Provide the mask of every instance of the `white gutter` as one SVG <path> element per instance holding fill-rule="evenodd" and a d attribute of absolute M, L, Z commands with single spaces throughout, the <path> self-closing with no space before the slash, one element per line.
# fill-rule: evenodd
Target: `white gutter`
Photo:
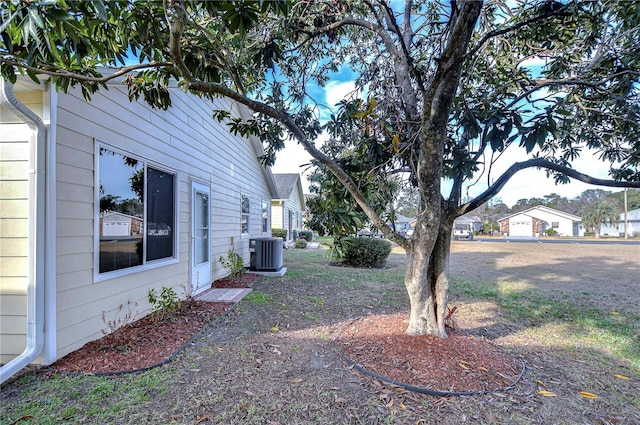
<path fill-rule="evenodd" d="M 45 250 L 44 248 L 45 216 L 43 212 L 45 204 L 45 151 L 46 129 L 44 122 L 32 111 L 18 101 L 13 92 L 13 86 L 10 82 L 0 78 L 0 104 L 10 110 L 26 123 L 33 130 L 36 141 L 35 147 L 30 150 L 29 169 L 29 223 L 28 238 L 29 242 L 28 265 L 27 306 L 27 341 L 25 350 L 18 356 L 6 364 L 0 367 L 0 385 L 38 358 L 42 351 L 44 343 L 44 260 Z"/>

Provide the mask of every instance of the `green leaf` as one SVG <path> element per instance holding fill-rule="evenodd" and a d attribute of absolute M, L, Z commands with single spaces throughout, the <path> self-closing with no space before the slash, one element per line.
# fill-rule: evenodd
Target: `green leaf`
<path fill-rule="evenodd" d="M 51 17 L 54 20 L 59 22 L 66 21 L 70 21 L 74 19 L 74 18 L 71 14 L 66 11 L 59 9 L 52 9 L 47 11 L 47 15 Z"/>
<path fill-rule="evenodd" d="M 36 84 L 40 84 L 41 82 L 37 76 L 36 73 L 29 69 L 26 70 L 26 71 L 31 80 L 35 82 Z"/>
<path fill-rule="evenodd" d="M 104 3 L 103 0 L 93 0 L 92 3 L 94 7 L 96 14 L 99 19 L 103 21 L 107 21 L 108 19 L 107 11 Z"/>
<path fill-rule="evenodd" d="M 41 29 L 44 29 L 45 27 L 43 22 L 36 7 L 30 7 L 29 10 L 29 21 L 34 25 Z"/>
<path fill-rule="evenodd" d="M 494 126 L 487 135 L 488 140 L 491 147 L 493 151 L 502 151 L 504 148 L 504 140 L 503 135 L 501 130 Z"/>

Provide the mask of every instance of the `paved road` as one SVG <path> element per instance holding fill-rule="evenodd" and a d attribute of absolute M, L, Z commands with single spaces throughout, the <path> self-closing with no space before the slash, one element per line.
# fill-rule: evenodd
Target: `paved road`
<path fill-rule="evenodd" d="M 507 242 L 512 243 L 545 243 L 568 244 L 590 244 L 613 245 L 617 244 L 632 245 L 640 245 L 640 240 L 626 240 L 622 239 L 618 240 L 609 239 L 603 240 L 597 240 L 589 238 L 587 239 L 565 239 L 543 238 L 521 238 L 516 237 L 508 238 L 510 237 L 500 238 L 489 238 L 475 237 L 473 241 L 469 242 L 499 242 L 503 243 Z"/>

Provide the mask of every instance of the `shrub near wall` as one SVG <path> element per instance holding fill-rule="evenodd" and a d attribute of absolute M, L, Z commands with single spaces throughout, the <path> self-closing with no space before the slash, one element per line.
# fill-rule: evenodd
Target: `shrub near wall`
<path fill-rule="evenodd" d="M 299 238 L 304 238 L 307 242 L 311 242 L 313 237 L 313 232 L 311 231 L 300 231 L 298 234 Z"/>
<path fill-rule="evenodd" d="M 286 229 L 272 228 L 271 231 L 272 237 L 277 238 L 281 238 L 286 242 L 287 235 L 287 231 Z"/>
<path fill-rule="evenodd" d="M 342 250 L 342 260 L 343 264 L 358 267 L 363 267 L 380 268 L 384 266 L 391 251 L 391 245 L 388 241 L 375 238 L 360 237 L 356 238 L 345 238 L 341 240 Z"/>

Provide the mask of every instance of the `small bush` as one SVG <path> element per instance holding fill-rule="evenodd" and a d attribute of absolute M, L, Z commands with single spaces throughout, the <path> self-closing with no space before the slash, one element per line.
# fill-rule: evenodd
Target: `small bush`
<path fill-rule="evenodd" d="M 151 305 L 152 315 L 151 317 L 153 322 L 158 322 L 168 315 L 179 310 L 182 306 L 182 303 L 173 289 L 168 287 L 163 287 L 158 297 L 155 292 L 155 289 L 150 288 L 148 291 L 148 300 Z"/>
<path fill-rule="evenodd" d="M 232 249 L 229 249 L 226 257 L 220 256 L 219 259 L 220 264 L 226 269 L 230 271 L 231 278 L 237 278 L 243 275 L 245 271 L 244 267 L 243 258 Z"/>
<path fill-rule="evenodd" d="M 306 240 L 301 238 L 302 239 L 298 239 L 295 243 L 295 248 L 298 249 L 305 249 L 307 246 L 307 242 Z"/>
<path fill-rule="evenodd" d="M 274 228 L 272 228 L 271 231 L 272 237 L 277 238 L 282 238 L 286 243 L 287 237 L 287 233 L 288 233 L 286 229 Z"/>
<path fill-rule="evenodd" d="M 391 245 L 388 241 L 375 238 L 359 237 L 357 238 L 342 238 L 340 241 L 342 262 L 346 265 L 357 267 L 365 267 L 380 268 L 384 266 L 391 251 Z"/>
<path fill-rule="evenodd" d="M 314 232 L 306 230 L 308 231 L 300 231 L 298 235 L 299 235 L 299 238 L 303 238 L 304 239 L 308 242 L 311 242 L 313 237 L 313 233 Z"/>
<path fill-rule="evenodd" d="M 558 233 L 555 229 L 551 228 L 547 228 L 544 233 L 548 236 L 557 236 L 558 234 Z"/>

